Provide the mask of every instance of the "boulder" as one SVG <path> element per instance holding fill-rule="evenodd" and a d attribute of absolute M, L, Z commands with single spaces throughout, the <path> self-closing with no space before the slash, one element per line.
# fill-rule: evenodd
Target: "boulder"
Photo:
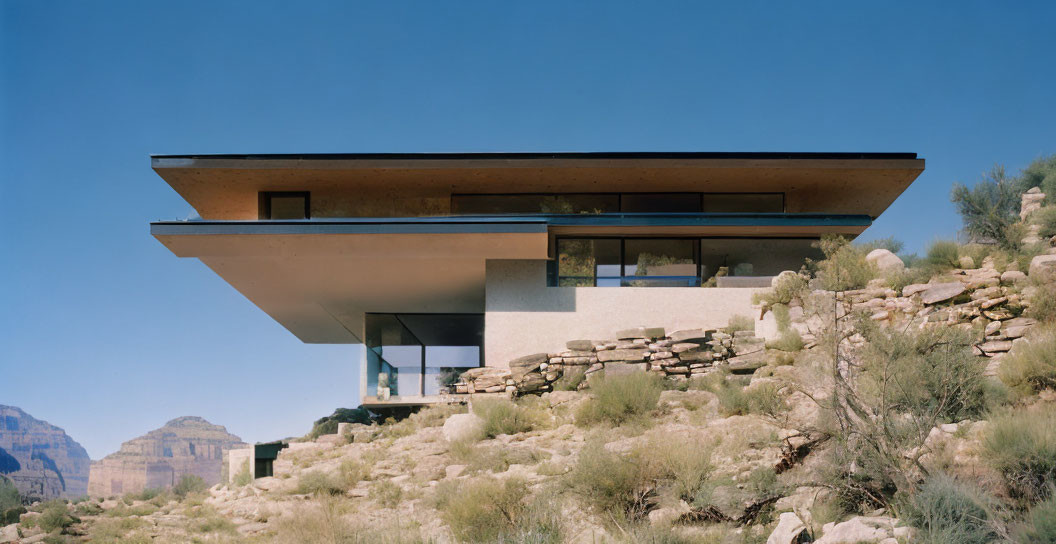
<path fill-rule="evenodd" d="M 750 354 L 734 357 L 727 360 L 728 366 L 730 372 L 740 374 L 751 373 L 767 364 L 767 359 L 765 351 L 759 351 Z"/>
<path fill-rule="evenodd" d="M 1015 270 L 1009 270 L 1002 273 L 1000 277 L 1000 282 L 1007 285 L 1009 284 L 1013 284 L 1021 282 L 1027 279 L 1027 275 L 1022 272 Z"/>
<path fill-rule="evenodd" d="M 877 516 L 860 516 L 841 523 L 829 523 L 824 526 L 822 538 L 816 540 L 814 544 L 855 544 L 878 543 L 886 539 L 900 537 L 904 538 L 910 536 L 907 528 L 895 527 L 897 520 L 892 518 Z"/>
<path fill-rule="evenodd" d="M 922 301 L 926 304 L 934 304 L 952 299 L 962 294 L 965 290 L 965 285 L 960 282 L 948 282 L 946 283 L 938 283 L 929 285 L 925 291 L 921 295 Z"/>
<path fill-rule="evenodd" d="M 676 343 L 691 342 L 695 342 L 697 343 L 706 341 L 708 337 L 708 331 L 701 329 L 692 329 L 690 330 L 683 330 L 675 331 L 670 334 L 670 339 Z"/>
<path fill-rule="evenodd" d="M 603 363 L 613 361 L 643 361 L 648 358 L 651 350 L 645 349 L 618 349 L 614 350 L 608 350 L 597 352 L 598 360 Z"/>
<path fill-rule="evenodd" d="M 548 353 L 538 353 L 517 358 L 509 362 L 509 369 L 514 380 L 521 380 L 527 374 L 539 369 L 541 364 L 548 362 L 549 358 Z"/>
<path fill-rule="evenodd" d="M 805 542 L 809 542 L 809 536 L 806 532 L 806 526 L 797 514 L 793 512 L 785 512 L 780 514 L 778 523 L 774 530 L 767 539 L 766 544 L 799 544 Z"/>
<path fill-rule="evenodd" d="M 566 342 L 566 348 L 571 351 L 589 352 L 593 350 L 593 342 L 590 340 L 573 340 Z"/>
<path fill-rule="evenodd" d="M 636 363 L 614 362 L 605 365 L 604 369 L 606 377 L 619 376 L 643 372 L 647 371 L 647 365 L 644 363 Z"/>
<path fill-rule="evenodd" d="M 441 432 L 442 436 L 450 442 L 454 442 L 462 440 L 475 438 L 481 435 L 483 428 L 483 420 L 475 414 L 471 412 L 469 413 L 451 415 L 444 423 Z"/>
<path fill-rule="evenodd" d="M 507 379 L 511 377 L 511 372 L 506 369 L 491 367 L 477 367 L 462 373 L 461 378 L 468 383 L 472 385 L 474 390 L 479 391 L 484 390 L 499 385 L 505 386 Z"/>
<path fill-rule="evenodd" d="M 927 284 L 912 284 L 904 287 L 902 291 L 902 296 L 907 297 L 911 296 L 915 294 L 924 292 L 931 286 Z"/>
<path fill-rule="evenodd" d="M 677 354 L 689 351 L 699 350 L 701 347 L 700 345 L 695 343 L 681 342 L 682 343 L 677 343 L 670 346 L 670 352 Z"/>
<path fill-rule="evenodd" d="M 1038 255 L 1031 260 L 1029 271 L 1029 276 L 1033 279 L 1043 281 L 1056 281 L 1056 255 Z"/>
<path fill-rule="evenodd" d="M 904 262 L 896 255 L 889 250 L 881 248 L 873 250 L 866 255 L 866 260 L 872 263 L 882 271 L 896 271 L 904 269 Z"/>

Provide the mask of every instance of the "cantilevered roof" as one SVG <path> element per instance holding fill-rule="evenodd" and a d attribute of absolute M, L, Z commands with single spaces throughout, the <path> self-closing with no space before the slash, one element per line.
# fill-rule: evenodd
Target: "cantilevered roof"
<path fill-rule="evenodd" d="M 313 192 L 313 198 L 355 191 L 363 196 L 382 194 L 398 198 L 441 198 L 460 193 L 733 192 L 785 192 L 792 213 L 862 214 L 877 218 L 923 170 L 925 161 L 913 153 L 654 152 L 593 152 L 589 153 L 413 153 L 152 155 L 152 168 L 206 219 L 248 219 L 256 215 L 256 194 L 261 191 L 303 190 Z"/>

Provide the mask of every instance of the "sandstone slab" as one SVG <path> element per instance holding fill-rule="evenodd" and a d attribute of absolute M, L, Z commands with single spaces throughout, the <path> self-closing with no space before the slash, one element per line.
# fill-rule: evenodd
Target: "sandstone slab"
<path fill-rule="evenodd" d="M 962 294 L 966 289 L 965 285 L 960 282 L 949 282 L 932 284 L 921 294 L 921 300 L 926 304 L 934 304 L 952 299 Z"/>
<path fill-rule="evenodd" d="M 1041 281 L 1056 281 L 1056 255 L 1039 255 L 1034 257 L 1031 261 L 1029 269 L 1029 276 L 1033 279 Z"/>
<path fill-rule="evenodd" d="M 605 363 L 612 361 L 645 361 L 651 352 L 647 349 L 617 349 L 615 350 L 606 350 L 597 353 L 598 361 Z"/>

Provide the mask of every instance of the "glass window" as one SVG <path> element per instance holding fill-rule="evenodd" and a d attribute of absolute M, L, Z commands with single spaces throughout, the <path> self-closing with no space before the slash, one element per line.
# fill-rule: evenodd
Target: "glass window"
<path fill-rule="evenodd" d="M 558 286 L 618 286 L 621 274 L 620 267 L 620 239 L 558 239 Z"/>
<path fill-rule="evenodd" d="M 482 361 L 484 319 L 482 314 L 366 314 L 366 340 L 368 363 L 368 395 L 433 395 L 447 392 L 464 370 L 480 366 Z"/>
<path fill-rule="evenodd" d="M 785 270 L 798 270 L 804 265 L 807 258 L 819 260 L 823 257 L 819 249 L 813 247 L 814 239 L 703 239 L 700 243 L 701 267 L 701 276 L 706 285 L 710 283 L 721 286 L 720 277 L 772 277 Z"/>
<path fill-rule="evenodd" d="M 306 219 L 310 217 L 309 202 L 309 192 L 263 192 L 261 196 L 260 211 L 259 218 L 264 219 Z"/>
<path fill-rule="evenodd" d="M 626 239 L 624 251 L 624 285 L 633 286 L 693 286 L 698 281 L 697 262 L 697 241 L 693 239 Z"/>
<path fill-rule="evenodd" d="M 534 214 L 539 213 L 562 214 L 600 213 L 609 213 L 618 211 L 618 194 L 555 194 L 551 195 L 527 194 L 488 195 L 484 194 L 475 195 L 452 195 L 452 213 L 457 215 L 496 214 Z"/>
<path fill-rule="evenodd" d="M 697 213 L 701 211 L 701 193 L 624 193 L 621 197 L 621 212 L 628 213 Z"/>
<path fill-rule="evenodd" d="M 703 213 L 784 213 L 784 193 L 706 193 L 703 195 L 702 208 Z"/>

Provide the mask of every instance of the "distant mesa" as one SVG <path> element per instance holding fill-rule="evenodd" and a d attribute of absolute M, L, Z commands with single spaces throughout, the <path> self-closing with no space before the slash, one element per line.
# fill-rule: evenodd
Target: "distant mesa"
<path fill-rule="evenodd" d="M 34 418 L 19 408 L 0 404 L 0 473 L 12 481 L 22 496 L 32 499 L 49 499 L 58 497 L 75 498 L 87 494 L 90 460 L 85 449 L 65 433 L 63 429 Z"/>
<path fill-rule="evenodd" d="M 175 484 L 185 475 L 198 475 L 210 486 L 220 482 L 223 454 L 226 450 L 248 446 L 238 436 L 228 433 L 225 427 L 213 424 L 200 417 L 188 416 L 171 420 L 162 427 L 123 443 L 119 451 L 91 463 L 90 477 L 88 483 L 88 495 L 104 497 L 129 493 L 137 493 L 147 489 L 168 488 Z"/>

